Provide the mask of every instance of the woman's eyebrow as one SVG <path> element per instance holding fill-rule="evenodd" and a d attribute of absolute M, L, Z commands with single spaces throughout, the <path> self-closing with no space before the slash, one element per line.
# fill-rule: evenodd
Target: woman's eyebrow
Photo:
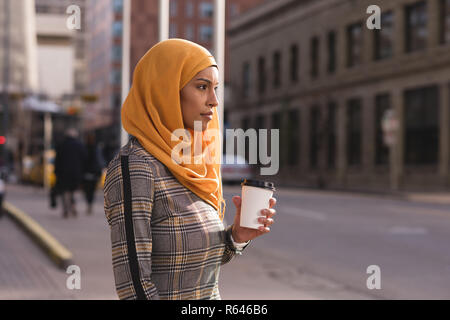
<path fill-rule="evenodd" d="M 204 81 L 210 84 L 212 84 L 212 81 L 204 78 L 197 78 L 199 79 L 195 79 L 198 80 Z"/>

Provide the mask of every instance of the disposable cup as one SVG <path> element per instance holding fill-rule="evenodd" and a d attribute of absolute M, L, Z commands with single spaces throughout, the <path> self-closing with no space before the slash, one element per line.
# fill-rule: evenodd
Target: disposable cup
<path fill-rule="evenodd" d="M 257 229 L 264 225 L 257 221 L 260 217 L 264 216 L 261 212 L 261 210 L 269 208 L 269 201 L 275 190 L 274 184 L 271 182 L 245 179 L 241 184 L 242 188 L 241 203 L 241 209 L 240 226 L 253 229 Z"/>

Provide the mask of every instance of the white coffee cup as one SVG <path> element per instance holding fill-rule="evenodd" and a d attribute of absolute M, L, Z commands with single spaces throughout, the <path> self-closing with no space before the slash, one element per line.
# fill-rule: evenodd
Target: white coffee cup
<path fill-rule="evenodd" d="M 261 214 L 261 210 L 269 208 L 269 201 L 275 191 L 274 184 L 270 182 L 246 179 L 241 183 L 242 187 L 242 194 L 240 226 L 253 229 L 257 229 L 261 226 L 264 226 L 257 220 L 265 215 Z"/>

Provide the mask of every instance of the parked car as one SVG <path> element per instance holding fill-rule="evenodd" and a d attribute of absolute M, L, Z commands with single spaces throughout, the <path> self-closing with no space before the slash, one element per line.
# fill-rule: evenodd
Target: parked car
<path fill-rule="evenodd" d="M 253 170 L 251 165 L 247 163 L 247 162 L 243 157 L 239 155 L 229 154 L 224 154 L 222 160 L 222 179 L 223 183 L 239 183 L 246 179 L 251 179 L 253 176 Z"/>
<path fill-rule="evenodd" d="M 46 178 L 50 187 L 54 186 L 56 181 L 56 177 L 54 171 L 54 163 L 56 154 L 55 150 L 51 149 L 44 153 L 37 154 L 30 156 L 25 156 L 23 160 L 22 179 L 24 181 L 30 182 L 39 185 L 43 185 Z M 44 159 L 45 155 L 47 158 L 47 162 L 44 167 Z"/>

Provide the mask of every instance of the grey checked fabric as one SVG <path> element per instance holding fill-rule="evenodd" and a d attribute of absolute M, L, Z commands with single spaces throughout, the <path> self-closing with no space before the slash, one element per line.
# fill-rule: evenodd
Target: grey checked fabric
<path fill-rule="evenodd" d="M 217 210 L 184 186 L 172 175 L 168 168 L 143 148 L 134 136 L 108 165 L 104 189 L 104 209 L 111 230 L 112 260 L 116 289 L 119 299 L 138 299 L 139 297 L 147 299 L 220 299 L 218 284 L 220 266 L 230 261 L 237 252 L 231 240 L 231 226 L 226 229 L 217 214 Z M 128 156 L 128 163 L 130 179 L 132 212 L 125 212 L 124 197 L 124 182 L 121 163 L 121 156 Z M 133 235 L 126 228 L 126 215 L 132 215 Z M 135 247 L 135 255 L 129 248 L 130 244 Z M 133 272 L 133 263 L 136 267 L 139 272 Z"/>

